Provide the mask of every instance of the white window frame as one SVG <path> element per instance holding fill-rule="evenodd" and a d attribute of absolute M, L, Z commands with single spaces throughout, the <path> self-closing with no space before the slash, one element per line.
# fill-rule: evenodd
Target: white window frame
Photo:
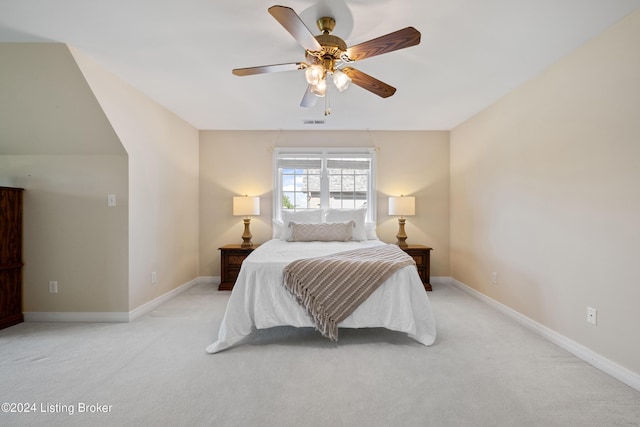
<path fill-rule="evenodd" d="M 311 156 L 320 158 L 322 167 L 321 178 L 321 204 L 320 208 L 325 209 L 329 208 L 328 204 L 329 196 L 329 181 L 326 168 L 327 163 L 327 159 L 338 156 L 358 158 L 366 159 L 370 161 L 366 204 L 367 210 L 366 221 L 376 223 L 376 203 L 377 199 L 376 186 L 377 163 L 376 160 L 376 149 L 372 147 L 343 148 L 339 147 L 327 148 L 308 148 L 286 147 L 276 147 L 273 151 L 273 176 L 274 180 L 273 191 L 273 219 L 282 221 L 282 177 L 278 164 L 280 158 L 295 157 L 307 158 Z"/>

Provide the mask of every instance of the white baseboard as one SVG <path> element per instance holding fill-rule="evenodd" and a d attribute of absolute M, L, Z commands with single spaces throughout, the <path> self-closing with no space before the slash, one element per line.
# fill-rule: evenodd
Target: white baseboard
<path fill-rule="evenodd" d="M 187 290 L 196 284 L 200 283 L 200 278 L 196 278 L 192 280 L 140 306 L 129 312 L 128 321 L 132 321 L 148 313 L 177 295 Z"/>
<path fill-rule="evenodd" d="M 129 321 L 129 312 L 24 312 L 24 318 L 25 322 L 65 322 L 88 323 L 125 323 Z"/>
<path fill-rule="evenodd" d="M 67 322 L 90 323 L 126 323 L 132 321 L 149 312 L 198 283 L 209 283 L 216 284 L 216 278 L 219 284 L 219 277 L 214 276 L 210 277 L 198 277 L 140 306 L 129 312 L 25 312 L 24 315 L 25 322 Z"/>
<path fill-rule="evenodd" d="M 433 285 L 449 285 L 452 279 L 449 277 L 432 277 L 434 276 L 430 277 L 430 283 Z"/>
<path fill-rule="evenodd" d="M 200 284 L 212 285 L 216 286 L 220 284 L 221 280 L 220 276 L 201 276 L 198 278 Z"/>
<path fill-rule="evenodd" d="M 434 280 L 436 278 L 432 278 L 432 283 L 441 284 L 451 284 L 462 290 L 510 317 L 528 329 L 566 350 L 598 369 L 604 372 L 636 390 L 640 391 L 640 375 L 594 352 L 588 348 L 560 334 L 533 320 L 455 279 L 451 278 L 437 278 L 443 280 Z"/>

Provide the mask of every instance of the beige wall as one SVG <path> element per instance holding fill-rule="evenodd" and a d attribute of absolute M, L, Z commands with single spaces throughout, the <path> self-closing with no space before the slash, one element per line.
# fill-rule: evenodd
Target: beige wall
<path fill-rule="evenodd" d="M 65 44 L 53 43 L 0 43 L 0 155 L 14 154 L 19 155 L 81 155 L 111 154 L 122 155 L 126 153 Z"/>
<path fill-rule="evenodd" d="M 128 309 L 127 262 L 127 155 L 65 45 L 46 43 L 0 43 L 0 183 L 25 188 L 24 198 L 23 303 L 25 312 L 120 312 Z M 118 193 L 121 203 L 118 208 L 107 208 L 108 193 Z M 58 294 L 48 293 L 49 280 L 58 281 Z"/>
<path fill-rule="evenodd" d="M 200 276 L 218 276 L 220 272 L 219 247 L 226 244 L 242 242 L 243 225 L 241 218 L 232 216 L 232 196 L 245 194 L 261 196 L 261 215 L 252 219 L 251 230 L 255 244 L 271 239 L 272 201 L 272 147 L 292 146 L 323 147 L 337 146 L 378 148 L 377 161 L 378 165 L 377 182 L 378 193 L 377 206 L 378 236 L 384 241 L 393 243 L 398 229 L 397 218 L 388 216 L 388 196 L 404 194 L 416 196 L 416 215 L 407 219 L 406 231 L 409 243 L 424 244 L 432 247 L 432 276 L 449 276 L 449 132 L 428 132 L 324 132 L 318 131 L 300 132 L 252 131 L 200 131 Z"/>
<path fill-rule="evenodd" d="M 160 106 L 138 91 L 106 71 L 76 50 L 70 49 L 129 156 L 128 218 L 129 222 L 129 311 L 134 309 L 198 277 L 199 245 L 199 189 L 199 135 L 197 130 L 171 112 Z M 157 283 L 151 283 L 152 272 L 157 272 Z"/>
<path fill-rule="evenodd" d="M 0 175 L 13 177 L 11 185 L 24 188 L 23 255 L 25 266 L 23 272 L 23 311 L 28 312 L 128 312 L 128 296 L 127 160 L 127 156 L 72 156 L 68 155 L 46 156 L 25 156 L 0 156 Z M 107 207 L 107 194 L 118 194 L 118 207 Z M 58 293 L 49 293 L 48 284 L 50 280 L 58 281 Z"/>
<path fill-rule="evenodd" d="M 640 119 L 640 48 L 640 12 L 636 12 L 487 109 L 451 132 L 451 269 L 453 277 L 544 325 L 635 372 L 640 372 L 640 344 L 637 328 L 640 323 L 640 270 L 637 262 L 640 244 Z M 594 327 L 585 322 L 587 305 L 598 309 L 598 325 Z M 491 284 L 491 272 L 498 272 L 498 284 Z"/>
<path fill-rule="evenodd" d="M 3 60 L 0 70 L 0 89 L 9 96 L 0 97 L 0 183 L 25 187 L 25 312 L 128 312 L 198 277 L 198 183 L 199 131 L 104 70 L 75 50 L 61 44 L 43 43 L 2 43 L 0 49 Z M 48 280 L 58 280 L 59 294 L 48 294 Z M 116 194 L 117 207 L 107 207 L 107 194 Z M 157 272 L 157 284 L 151 284 L 151 272 Z"/>

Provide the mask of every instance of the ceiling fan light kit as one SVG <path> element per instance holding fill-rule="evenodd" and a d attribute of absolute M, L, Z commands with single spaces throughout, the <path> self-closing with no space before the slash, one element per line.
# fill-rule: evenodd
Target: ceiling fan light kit
<path fill-rule="evenodd" d="M 318 97 L 323 97 L 326 95 L 326 91 L 327 87 L 325 79 L 320 80 L 320 81 L 313 85 L 311 85 L 310 92 Z"/>
<path fill-rule="evenodd" d="M 339 92 L 345 91 L 352 83 L 383 98 L 387 98 L 395 93 L 395 88 L 356 69 L 345 65 L 356 61 L 416 45 L 420 43 L 420 34 L 414 27 L 408 27 L 363 43 L 350 47 L 341 38 L 331 34 L 337 22 L 331 17 L 322 17 L 316 21 L 321 34 L 314 36 L 294 10 L 288 7 L 275 5 L 268 9 L 269 13 L 292 35 L 305 50 L 305 58 L 307 62 L 301 62 L 234 69 L 232 74 L 241 76 L 305 69 L 305 76 L 308 86 L 300 105 L 305 108 L 314 106 L 318 97 L 325 97 L 327 90 L 327 76 L 331 75 L 333 84 Z M 326 100 L 325 115 L 331 113 Z"/>
<path fill-rule="evenodd" d="M 333 82 L 339 92 L 345 91 L 349 86 L 352 80 L 345 73 L 339 69 L 336 69 L 333 73 Z"/>
<path fill-rule="evenodd" d="M 320 65 L 318 64 L 307 67 L 305 71 L 305 76 L 308 83 L 312 85 L 316 85 L 325 78 L 325 72 L 324 68 Z"/>

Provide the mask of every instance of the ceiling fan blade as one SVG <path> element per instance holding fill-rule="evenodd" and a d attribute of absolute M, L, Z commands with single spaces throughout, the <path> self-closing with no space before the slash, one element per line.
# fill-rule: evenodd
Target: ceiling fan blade
<path fill-rule="evenodd" d="M 268 11 L 299 43 L 303 47 L 307 50 L 314 51 L 321 51 L 322 47 L 308 28 L 293 9 L 285 6 L 280 6 L 276 5 L 269 8 Z"/>
<path fill-rule="evenodd" d="M 311 85 L 308 85 L 304 95 L 301 101 L 300 106 L 306 108 L 310 108 L 315 106 L 317 102 L 318 98 L 317 96 L 312 93 L 311 92 Z"/>
<path fill-rule="evenodd" d="M 353 61 L 361 60 L 367 58 L 420 44 L 421 33 L 411 26 L 392 33 L 370 40 L 348 48 L 346 54 Z"/>
<path fill-rule="evenodd" d="M 253 67 L 232 69 L 232 73 L 237 76 L 243 76 L 261 74 L 277 72 L 299 70 L 307 67 L 307 64 L 302 62 L 295 63 L 290 63 L 269 65 Z"/>
<path fill-rule="evenodd" d="M 352 79 L 352 83 L 365 89 L 383 98 L 391 97 L 396 91 L 397 89 L 381 81 L 376 79 L 365 73 L 351 67 L 346 67 L 341 70 Z"/>

